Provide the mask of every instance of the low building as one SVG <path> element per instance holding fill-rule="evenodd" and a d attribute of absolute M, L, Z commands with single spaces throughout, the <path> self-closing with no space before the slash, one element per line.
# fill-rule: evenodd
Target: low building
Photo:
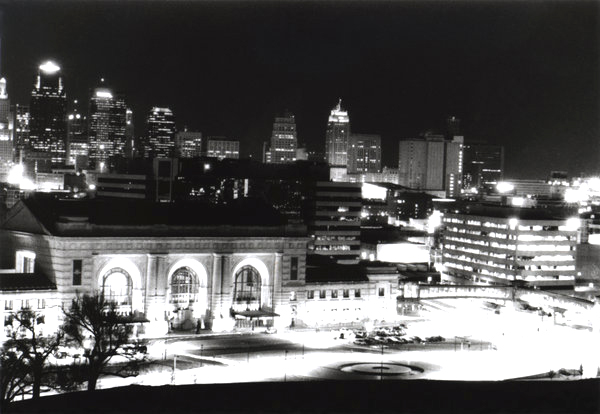
<path fill-rule="evenodd" d="M 148 319 L 145 330 L 148 335 L 163 334 L 170 328 L 189 328 L 198 325 L 218 331 L 230 330 L 250 322 L 257 325 L 290 326 L 292 319 L 290 293 L 303 289 L 307 239 L 305 226 L 286 225 L 275 211 L 264 206 L 247 203 L 224 206 L 166 204 L 131 200 L 56 200 L 49 197 L 33 197 L 20 201 L 9 211 L 0 231 L 0 267 L 16 270 L 9 277 L 15 286 L 27 285 L 28 273 L 38 274 L 49 281 L 46 287 L 55 292 L 54 299 L 67 308 L 77 294 L 101 292 L 118 303 L 120 312 Z M 28 293 L 18 290 L 3 292 L 4 302 L 27 299 Z"/>
<path fill-rule="evenodd" d="M 523 284 L 545 289 L 573 290 L 576 277 L 575 261 L 579 223 L 580 219 L 554 216 L 546 210 L 474 205 L 460 210 L 448 211 L 443 214 L 442 247 L 443 280 L 459 283 L 477 283 L 506 285 Z"/>

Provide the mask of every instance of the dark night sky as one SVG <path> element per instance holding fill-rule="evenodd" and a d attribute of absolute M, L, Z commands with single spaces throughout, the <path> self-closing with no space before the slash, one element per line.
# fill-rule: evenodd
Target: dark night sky
<path fill-rule="evenodd" d="M 258 157 L 264 140 L 269 139 L 274 115 L 288 108 L 296 114 L 300 142 L 306 142 L 311 150 L 322 150 L 328 113 L 340 96 L 350 113 L 353 132 L 382 134 L 385 165 L 397 165 L 397 141 L 426 130 L 442 128 L 448 114 L 461 118 L 467 141 L 485 141 L 506 146 L 506 177 L 543 178 L 552 170 L 568 170 L 571 174 L 600 172 L 599 81 L 599 5 L 597 1 L 441 2 L 282 2 L 130 2 L 125 5 L 102 2 L 9 2 L 4 5 L 1 72 L 7 79 L 11 101 L 27 104 L 38 64 L 53 57 L 63 69 L 68 98 L 86 101 L 89 91 L 101 76 L 117 90 L 125 93 L 136 117 L 136 135 L 143 134 L 143 119 L 151 106 L 169 106 L 174 110 L 178 124 L 208 135 L 225 135 L 241 139 L 242 152 Z"/>

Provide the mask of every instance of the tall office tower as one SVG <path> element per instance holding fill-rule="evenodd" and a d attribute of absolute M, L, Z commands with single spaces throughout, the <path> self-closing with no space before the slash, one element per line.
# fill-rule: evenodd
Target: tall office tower
<path fill-rule="evenodd" d="M 15 104 L 12 111 L 13 123 L 13 137 L 15 148 L 15 158 L 20 164 L 23 160 L 23 153 L 29 146 L 29 126 L 30 116 L 29 107 L 17 104 Z"/>
<path fill-rule="evenodd" d="M 358 173 L 376 173 L 381 171 L 381 138 L 379 135 L 365 134 L 351 134 L 349 139 L 348 152 L 348 162 L 347 166 L 349 174 Z"/>
<path fill-rule="evenodd" d="M 267 163 L 271 163 L 271 154 L 270 143 L 265 141 L 264 143 L 263 141 L 262 156 L 262 162 L 266 164 Z"/>
<path fill-rule="evenodd" d="M 504 146 L 491 145 L 480 143 L 470 143 L 464 145 L 463 172 L 463 186 L 467 189 L 476 188 L 474 189 L 490 188 L 494 187 L 503 178 L 504 164 Z"/>
<path fill-rule="evenodd" d="M 100 87 L 93 90 L 90 100 L 89 131 L 89 150 L 90 166 L 103 172 L 108 166 L 106 165 L 108 158 L 117 155 L 124 156 L 126 140 L 125 136 L 126 128 L 126 107 L 124 97 L 114 93 L 108 88 Z"/>
<path fill-rule="evenodd" d="M 399 141 L 399 184 L 410 188 L 440 192 L 444 191 L 447 196 L 455 196 L 460 193 L 462 186 L 462 136 L 457 136 L 451 141 L 445 141 L 442 135 L 427 134 L 421 138 Z"/>
<path fill-rule="evenodd" d="M 175 143 L 178 156 L 182 158 L 189 158 L 200 157 L 202 154 L 202 132 L 187 131 L 186 129 L 183 131 L 177 132 L 175 136 Z"/>
<path fill-rule="evenodd" d="M 327 126 L 326 139 L 326 160 L 331 167 L 340 168 L 346 168 L 348 156 L 347 152 L 350 133 L 350 120 L 347 111 L 342 110 L 341 105 L 341 98 L 335 108 L 333 108 L 330 114 Z"/>
<path fill-rule="evenodd" d="M 38 153 L 34 158 L 50 158 L 52 165 L 63 165 L 66 160 L 66 119 L 66 96 L 59 66 L 52 61 L 48 61 L 40 66 L 36 82 L 31 95 L 30 108 L 29 138 L 32 151 Z"/>
<path fill-rule="evenodd" d="M 357 183 L 329 182 L 317 182 L 313 190 L 308 195 L 304 213 L 307 222 L 309 234 L 313 241 L 308 253 L 334 257 L 341 262 L 349 262 L 358 261 L 360 254 L 360 237 L 361 233 L 360 218 L 362 207 L 362 185 Z"/>
<path fill-rule="evenodd" d="M 455 116 L 451 116 L 446 119 L 446 139 L 451 140 L 454 138 L 452 137 L 463 135 L 461 134 L 460 123 L 460 119 L 456 118 Z"/>
<path fill-rule="evenodd" d="M 10 109 L 10 103 L 6 88 L 6 82 L 5 78 L 0 78 L 0 181 L 8 172 L 14 159 L 13 125 L 13 122 Z"/>
<path fill-rule="evenodd" d="M 297 139 L 297 133 L 295 119 L 294 115 L 288 112 L 286 112 L 283 117 L 276 117 L 273 126 L 270 151 L 271 151 L 271 156 L 270 158 L 272 163 L 288 163 L 296 161 L 296 151 L 298 146 Z"/>
<path fill-rule="evenodd" d="M 212 157 L 222 159 L 226 158 L 239 159 L 239 141 L 237 140 L 229 139 L 225 137 L 208 137 L 207 142 L 207 146 L 206 157 Z"/>
<path fill-rule="evenodd" d="M 168 108 L 153 107 L 150 111 L 147 118 L 147 131 L 144 143 L 144 156 L 147 158 L 155 158 L 159 157 L 163 158 L 172 156 L 175 148 L 175 134 L 176 130 L 173 112 Z"/>
<path fill-rule="evenodd" d="M 125 137 L 126 141 L 125 148 L 125 156 L 130 158 L 134 157 L 136 148 L 135 136 L 134 133 L 133 112 L 130 108 L 126 108 L 126 122 Z"/>
<path fill-rule="evenodd" d="M 446 191 L 446 196 L 455 198 L 460 196 L 462 188 L 463 160 L 464 160 L 463 149 L 463 137 L 455 135 L 451 141 L 445 141 L 445 153 L 444 176 L 445 180 L 444 187 Z"/>
<path fill-rule="evenodd" d="M 76 168 L 82 168 L 87 167 L 87 161 L 89 153 L 87 118 L 79 109 L 78 100 L 74 100 L 72 109 L 68 115 L 67 120 L 67 164 L 76 166 Z"/>

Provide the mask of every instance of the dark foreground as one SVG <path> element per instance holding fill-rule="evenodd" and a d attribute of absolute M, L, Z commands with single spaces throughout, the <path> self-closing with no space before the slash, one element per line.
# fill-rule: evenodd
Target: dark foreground
<path fill-rule="evenodd" d="M 378 413 L 455 413 L 460 412 L 487 413 L 551 413 L 600 412 L 600 379 L 573 381 L 536 381 L 468 382 L 416 380 L 408 381 L 334 381 L 197 385 L 152 387 L 134 386 L 45 397 L 37 401 L 30 400 L 15 402 L 7 407 L 6 413 L 215 413 Z"/>

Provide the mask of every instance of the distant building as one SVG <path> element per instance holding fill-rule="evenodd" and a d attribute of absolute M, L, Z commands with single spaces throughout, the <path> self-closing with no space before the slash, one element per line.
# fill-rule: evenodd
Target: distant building
<path fill-rule="evenodd" d="M 177 153 L 179 157 L 184 158 L 191 158 L 200 157 L 202 154 L 202 132 L 187 131 L 187 130 L 177 132 L 175 135 L 175 144 Z"/>
<path fill-rule="evenodd" d="M 135 132 L 133 116 L 133 110 L 127 107 L 126 112 L 126 120 L 125 137 L 126 141 L 125 148 L 125 156 L 131 158 L 138 154 L 137 147 L 134 132 Z"/>
<path fill-rule="evenodd" d="M 341 98 L 337 105 L 331 111 L 328 121 L 326 135 L 326 144 L 325 148 L 326 160 L 331 167 L 336 168 L 347 168 L 348 158 L 348 148 L 350 133 L 350 120 L 347 112 L 341 108 Z"/>
<path fill-rule="evenodd" d="M 102 173 L 97 175 L 96 193 L 98 197 L 120 198 L 137 199 L 150 199 L 150 181 L 146 175 L 136 174 L 124 174 Z"/>
<path fill-rule="evenodd" d="M 49 60 L 40 66 L 36 82 L 31 95 L 30 107 L 29 140 L 31 148 L 34 152 L 46 153 L 53 165 L 63 165 L 66 160 L 67 119 L 66 114 L 66 95 L 59 66 Z M 43 158 L 38 154 L 36 158 Z"/>
<path fill-rule="evenodd" d="M 443 266 L 442 279 L 458 283 L 475 283 L 509 285 L 524 284 L 550 290 L 574 289 L 576 272 L 575 263 L 577 239 L 580 220 L 576 217 L 572 218 L 558 217 L 551 215 L 547 210 L 521 208 L 482 206 L 473 205 L 468 208 L 460 208 L 458 212 L 450 211 L 444 213 L 442 221 Z"/>
<path fill-rule="evenodd" d="M 503 179 L 504 165 L 504 146 L 473 143 L 466 143 L 463 150 L 464 154 L 463 159 L 463 188 L 467 190 L 473 188 L 477 189 L 492 188 Z"/>
<path fill-rule="evenodd" d="M 74 99 L 72 111 L 68 114 L 67 121 L 67 165 L 75 165 L 76 168 L 87 168 L 89 157 L 89 144 L 87 118 L 78 108 L 78 101 Z"/>
<path fill-rule="evenodd" d="M 362 203 L 362 195 L 360 183 L 326 182 L 317 182 L 308 196 L 305 211 L 305 216 L 308 226 L 308 232 L 312 239 L 309 254 L 323 255 L 332 257 L 342 262 L 353 262 L 358 260 L 360 255 L 360 219 Z"/>
<path fill-rule="evenodd" d="M 443 136 L 439 135 L 426 134 L 423 138 L 404 140 L 399 142 L 399 164 L 398 168 L 399 184 L 414 189 L 440 191 L 445 191 L 447 196 L 458 196 L 462 187 L 462 154 L 463 137 L 459 136 L 454 137 L 452 141 L 446 141 Z"/>
<path fill-rule="evenodd" d="M 5 78 L 1 78 L 0 81 L 0 181 L 3 181 L 14 161 L 14 152 L 13 123 L 13 118 L 10 109 L 10 103 L 6 88 L 6 82 Z"/>
<path fill-rule="evenodd" d="M 16 152 L 15 155 L 15 159 L 22 163 L 23 154 L 26 148 L 29 148 L 29 124 L 30 118 L 29 107 L 17 104 L 15 104 L 12 112 L 14 133 L 13 138 Z"/>
<path fill-rule="evenodd" d="M 144 157 L 149 158 L 163 157 L 163 158 L 172 156 L 175 148 L 175 135 L 176 131 L 175 120 L 172 110 L 168 108 L 153 107 L 150 111 L 147 118 L 147 131 L 144 143 Z"/>
<path fill-rule="evenodd" d="M 283 117 L 276 117 L 273 126 L 270 149 L 270 163 L 287 163 L 296 161 L 296 153 L 298 145 L 296 124 L 294 115 L 288 112 L 286 112 Z"/>
<path fill-rule="evenodd" d="M 94 90 L 90 99 L 89 132 L 89 151 L 90 163 L 93 168 L 103 171 L 108 168 L 107 159 L 116 155 L 125 156 L 125 151 L 126 139 L 125 135 L 126 127 L 126 107 L 124 97 L 115 93 L 109 89 L 102 87 Z"/>
<path fill-rule="evenodd" d="M 206 156 L 216 158 L 223 159 L 228 158 L 235 159 L 239 159 L 240 156 L 239 151 L 239 141 L 237 140 L 229 139 L 225 137 L 220 137 L 210 136 L 207 140 L 207 147 Z"/>
<path fill-rule="evenodd" d="M 349 138 L 348 153 L 347 170 L 348 174 L 359 173 L 379 173 L 381 170 L 381 138 L 379 135 L 367 134 L 351 134 Z"/>

